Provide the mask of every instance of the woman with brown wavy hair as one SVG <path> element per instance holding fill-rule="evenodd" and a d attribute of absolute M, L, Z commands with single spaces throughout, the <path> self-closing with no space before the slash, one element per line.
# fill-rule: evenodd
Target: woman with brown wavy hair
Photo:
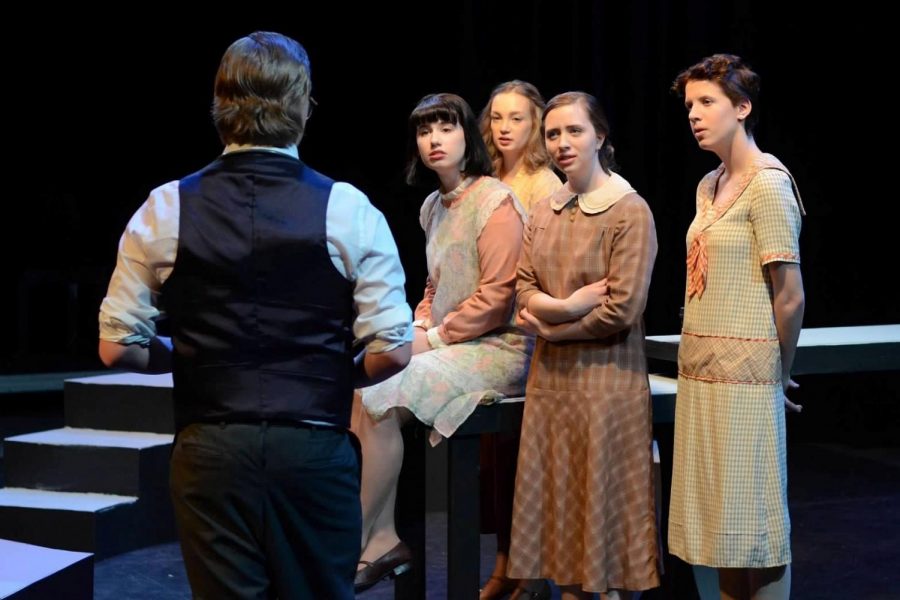
<path fill-rule="evenodd" d="M 654 501 L 651 402 L 644 346 L 643 317 L 657 245 L 654 219 L 647 203 L 624 178 L 615 172 L 609 124 L 596 98 L 583 92 L 567 92 L 550 99 L 543 116 L 545 142 L 554 164 L 568 176 L 566 185 L 534 207 L 526 226 L 517 277 L 517 301 L 521 325 L 537 335 L 527 386 L 516 482 L 509 575 L 524 579 L 551 578 L 560 586 L 563 600 L 584 599 L 601 592 L 609 599 L 628 600 L 633 592 L 659 586 L 657 533 Z"/>

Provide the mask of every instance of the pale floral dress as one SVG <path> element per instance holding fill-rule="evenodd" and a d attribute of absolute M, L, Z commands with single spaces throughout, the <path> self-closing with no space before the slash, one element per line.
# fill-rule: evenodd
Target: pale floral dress
<path fill-rule="evenodd" d="M 364 407 L 377 420 L 393 407 L 406 407 L 423 423 L 432 425 L 437 435 L 431 438 L 435 443 L 442 437 L 449 437 L 467 419 L 479 404 L 523 394 L 533 340 L 514 325 L 513 300 L 511 295 L 503 325 L 473 340 L 445 345 L 414 356 L 403 371 L 381 383 L 361 390 Z M 433 291 L 429 322 L 429 338 L 433 340 L 436 327 L 447 315 L 477 291 L 480 281 L 478 238 L 493 213 L 504 201 L 511 200 L 519 219 L 525 220 L 525 212 L 508 187 L 493 177 L 483 177 L 476 180 L 467 179 L 453 192 L 443 195 L 436 191 L 427 197 L 420 212 L 420 222 L 426 234 L 426 250 L 430 287 Z"/>

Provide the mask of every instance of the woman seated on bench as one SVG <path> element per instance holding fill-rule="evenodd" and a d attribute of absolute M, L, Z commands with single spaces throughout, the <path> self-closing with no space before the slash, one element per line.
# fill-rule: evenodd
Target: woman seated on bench
<path fill-rule="evenodd" d="M 482 401 L 523 394 L 532 338 L 514 325 L 513 310 L 517 262 L 521 246 L 524 211 L 509 187 L 491 176 L 492 166 L 474 114 L 463 98 L 450 94 L 435 94 L 423 98 L 409 117 L 410 158 L 407 179 L 412 185 L 433 172 L 439 181 L 439 189 L 427 196 L 421 209 L 420 222 L 425 231 L 428 272 L 424 298 L 417 308 L 412 360 L 405 370 L 380 384 L 361 390 L 355 404 L 353 429 L 360 439 L 363 454 L 362 487 L 363 526 L 361 563 L 356 578 L 356 591 L 367 589 L 380 580 L 408 570 L 412 554 L 395 533 L 394 506 L 403 450 L 400 426 L 413 416 L 433 427 L 438 434 L 449 437 Z"/>

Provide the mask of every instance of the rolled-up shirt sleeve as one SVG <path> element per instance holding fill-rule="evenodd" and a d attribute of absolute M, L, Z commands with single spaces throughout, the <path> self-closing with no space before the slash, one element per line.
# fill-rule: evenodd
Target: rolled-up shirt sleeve
<path fill-rule="evenodd" d="M 177 250 L 179 215 L 178 182 L 174 181 L 155 189 L 130 220 L 120 240 L 116 266 L 105 297 L 100 308 L 99 321 L 100 339 L 123 344 L 138 344 L 146 346 L 156 334 L 155 319 L 160 315 L 156 305 L 156 299 L 162 285 L 171 273 Z"/>
<path fill-rule="evenodd" d="M 332 189 L 326 220 L 327 241 L 334 265 L 354 284 L 354 305 L 356 310 L 353 331 L 357 344 L 365 345 L 367 351 L 374 353 L 385 352 L 412 341 L 411 312 L 405 296 L 405 275 L 400 262 L 396 245 L 387 223 L 382 214 L 371 204 L 363 193 L 347 183 L 335 183 Z"/>
<path fill-rule="evenodd" d="M 354 283 L 354 305 L 356 312 L 352 330 L 357 343 L 365 345 L 369 352 L 385 352 L 412 340 L 411 313 L 405 297 L 405 278 L 395 243 L 383 215 L 371 205 L 364 194 L 346 183 L 334 183 L 326 215 L 326 233 L 329 255 L 336 269 Z M 162 286 L 172 271 L 178 247 L 179 213 L 178 181 L 174 181 L 155 190 L 130 220 L 120 240 L 116 267 L 100 310 L 100 338 L 118 343 L 147 345 L 156 334 L 155 319 L 159 316 L 156 299 Z"/>

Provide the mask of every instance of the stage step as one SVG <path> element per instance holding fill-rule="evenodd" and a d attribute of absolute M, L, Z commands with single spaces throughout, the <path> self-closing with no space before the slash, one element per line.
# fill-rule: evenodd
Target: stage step
<path fill-rule="evenodd" d="M 0 599 L 13 600 L 44 600 L 50 598 L 64 598 L 68 600 L 91 600 L 93 596 L 93 555 L 89 553 L 60 550 L 0 539 Z"/>
<path fill-rule="evenodd" d="M 169 457 L 173 440 L 173 435 L 127 431 L 107 431 L 66 427 L 59 429 L 10 437 L 4 441 L 6 460 L 5 477 L 6 485 L 16 488 L 28 488 L 69 492 L 90 492 L 131 496 L 141 496 L 142 500 L 151 497 L 165 499 Z"/>
<path fill-rule="evenodd" d="M 143 375 L 129 372 L 91 377 L 70 379 L 65 382 L 65 424 L 70 427 L 105 430 L 174 433 L 174 424 L 171 374 Z"/>
<path fill-rule="evenodd" d="M 145 502 L 133 496 L 49 491 L 18 488 L 1 488 L 0 493 L 0 538 L 60 549 L 95 553 L 98 559 L 137 548 L 175 540 L 174 521 L 171 514 L 171 505 Z"/>
<path fill-rule="evenodd" d="M 4 441 L 4 481 L 8 487 L 0 490 L 0 538 L 66 550 L 93 552 L 102 557 L 148 545 L 171 541 L 175 538 L 175 528 L 168 488 L 169 459 L 174 433 L 171 374 L 153 376 L 123 373 L 68 379 L 64 386 L 65 428 L 14 436 Z"/>
<path fill-rule="evenodd" d="M 149 540 L 157 537 L 140 509 L 136 497 L 100 494 L 44 491 L 21 488 L 1 488 L 0 493 L 0 538 L 66 550 L 95 553 L 99 557 L 154 543 Z"/>

